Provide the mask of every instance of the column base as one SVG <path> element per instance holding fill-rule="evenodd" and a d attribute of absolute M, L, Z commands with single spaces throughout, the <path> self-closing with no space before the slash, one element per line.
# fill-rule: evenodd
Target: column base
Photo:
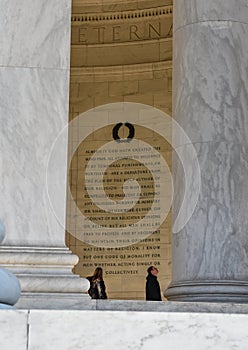
<path fill-rule="evenodd" d="M 16 309 L 36 309 L 59 310 L 75 310 L 94 309 L 94 305 L 92 303 L 91 299 L 88 294 L 76 293 L 27 293 L 23 292 L 20 298 L 15 306 Z"/>
<path fill-rule="evenodd" d="M 168 288 L 164 293 L 164 296 L 170 301 L 195 302 L 218 302 L 241 303 L 248 303 L 248 282 L 244 281 L 220 280 L 209 280 L 205 281 L 187 281 L 171 283 Z"/>
<path fill-rule="evenodd" d="M 14 247 L 0 246 L 0 266 L 8 269 L 15 274 L 19 281 L 21 286 L 21 296 L 15 307 L 28 309 L 31 308 L 65 309 L 81 303 L 89 298 L 88 294 L 89 282 L 86 278 L 82 278 L 78 275 L 73 274 L 72 269 L 78 261 L 78 257 L 71 252 L 67 247 Z"/>

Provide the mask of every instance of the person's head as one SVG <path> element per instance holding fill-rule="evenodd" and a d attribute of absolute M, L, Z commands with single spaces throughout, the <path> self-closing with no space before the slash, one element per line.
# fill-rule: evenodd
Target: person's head
<path fill-rule="evenodd" d="M 93 276 L 93 280 L 96 279 L 102 279 L 103 271 L 101 267 L 97 267 L 94 272 Z"/>
<path fill-rule="evenodd" d="M 150 266 L 147 270 L 148 274 L 155 275 L 153 276 L 157 276 L 159 271 L 158 270 L 156 267 L 152 266 Z"/>

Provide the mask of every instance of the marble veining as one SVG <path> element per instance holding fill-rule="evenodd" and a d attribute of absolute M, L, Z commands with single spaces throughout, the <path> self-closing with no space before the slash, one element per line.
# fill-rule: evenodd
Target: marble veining
<path fill-rule="evenodd" d="M 27 350 L 27 331 L 28 315 L 28 311 L 14 310 L 6 310 L 2 309 L 0 312 L 0 328 L 1 332 L 0 343 L 0 348 L 3 350 Z"/>
<path fill-rule="evenodd" d="M 0 187 L 1 195 L 0 216 L 5 224 L 8 234 L 4 242 L 5 245 L 45 245 L 49 246 L 60 245 L 64 242 L 64 231 L 49 208 L 49 203 L 46 194 L 46 168 L 50 152 L 54 139 L 64 126 L 67 118 L 67 105 L 61 102 L 68 99 L 68 71 L 59 71 L 10 68 L 0 68 L 1 89 L 0 104 L 0 120 L 2 133 L 0 140 L 0 149 L 5 150 L 0 156 L 2 169 Z M 60 175 L 57 179 L 61 187 L 61 193 L 65 193 L 65 186 L 66 162 L 60 169 Z M 66 147 L 63 151 L 66 156 Z"/>
<path fill-rule="evenodd" d="M 71 5 L 69 0 L 20 0 L 16 1 L 0 0 L 0 8 L 3 9 L 0 14 L 0 45 L 1 49 L 0 56 L 0 66 L 7 66 L 30 67 L 37 67 L 61 69 L 69 69 L 69 57 L 70 27 Z"/>
<path fill-rule="evenodd" d="M 53 311 L 51 312 L 30 310 L 30 349 L 42 350 L 47 348 L 64 350 L 75 349 L 120 349 L 147 350 L 152 348 L 161 349 L 186 349 L 197 350 L 199 349 L 208 350 L 246 349 L 248 344 L 247 328 L 248 322 L 247 315 L 196 314 L 142 312 L 94 311 L 83 311 L 73 312 Z"/>
<path fill-rule="evenodd" d="M 195 148 L 201 172 L 201 189 L 199 199 L 191 218 L 181 232 L 173 235 L 172 283 L 166 293 L 170 300 L 179 300 L 248 301 L 248 248 L 247 228 L 248 224 L 247 213 L 248 183 L 247 179 L 248 163 L 248 113 L 248 65 L 247 61 L 248 53 L 247 34 L 248 36 L 247 13 L 248 9 L 247 0 L 229 1 L 180 0 L 175 2 L 174 21 L 175 19 L 173 77 L 173 115 L 188 135 Z M 173 158 L 173 172 L 176 192 L 173 208 L 173 217 L 177 216 L 185 190 L 185 169 L 190 166 L 186 152 L 189 146 L 173 132 L 173 140 L 176 139 L 176 147 Z M 192 176 L 189 193 L 194 193 L 194 166 L 190 169 Z M 180 164 L 177 153 L 185 153 L 184 164 Z M 188 208 L 183 208 L 183 215 L 187 215 Z"/>
<path fill-rule="evenodd" d="M 173 115 L 188 135 L 192 142 L 221 141 L 229 141 L 243 143 L 248 139 L 248 120 L 247 116 L 248 104 L 248 64 L 247 60 L 248 52 L 247 38 L 248 34 L 248 25 L 236 23 L 208 22 L 189 25 L 177 31 L 174 36 L 174 62 L 173 85 L 176 92 L 173 96 Z M 179 139 L 176 144 L 181 144 Z"/>
<path fill-rule="evenodd" d="M 20 350 L 42 350 L 46 349 L 61 350 L 81 349 L 90 350 L 94 349 L 98 350 L 115 349 L 147 350 L 152 348 L 172 350 L 176 349 L 205 350 L 227 350 L 231 349 L 246 350 L 248 343 L 247 329 L 248 323 L 248 315 L 232 314 L 182 313 L 178 312 L 166 313 L 153 312 L 101 311 L 71 311 L 25 310 L 21 311 L 1 310 L 0 315 L 1 336 L 0 343 L 1 349 Z M 29 333 L 26 325 L 29 324 Z"/>
<path fill-rule="evenodd" d="M 174 5 L 174 13 L 175 13 L 173 26 L 175 32 L 179 28 L 192 23 L 207 21 L 231 21 L 244 23 L 248 24 L 248 5 L 246 0 L 210 0 L 206 1 L 198 0 L 176 0 L 173 5 Z"/>
<path fill-rule="evenodd" d="M 68 134 L 65 136 L 60 144 L 59 156 L 52 159 L 52 164 L 48 162 L 52 147 L 56 138 L 68 122 L 69 80 L 70 33 L 71 0 L 0 0 L 0 45 L 1 49 L 0 56 L 0 163 L 1 173 L 0 190 L 1 196 L 0 217 L 5 225 L 7 234 L 0 249 L 0 264 L 17 273 L 23 291 L 19 301 L 23 307 L 31 304 L 32 297 L 44 307 L 52 304 L 56 306 L 72 294 L 74 303 L 82 302 L 83 297 L 82 293 L 87 293 L 88 285 L 85 280 L 72 273 L 72 269 L 78 259 L 65 245 L 65 220 Z M 47 189 L 47 170 L 50 165 L 53 176 L 53 189 L 52 196 L 56 197 L 62 222 L 58 221 L 51 207 Z M 47 296 L 39 299 L 41 293 Z M 14 349 L 21 349 L 18 345 Z M 60 293 L 59 298 L 56 292 Z"/>
<path fill-rule="evenodd" d="M 246 213 L 246 199 L 248 195 L 248 182 L 247 178 L 248 166 L 248 146 L 224 142 L 213 142 L 193 144 L 196 150 L 201 171 L 201 188 L 199 200 L 193 215 L 188 223 L 180 233 L 173 236 L 173 251 L 175 257 L 180 256 L 181 263 L 174 266 L 173 275 L 175 280 L 188 279 L 234 279 L 247 280 L 248 254 L 246 249 L 248 242 L 246 233 L 248 224 L 248 219 Z M 177 190 L 173 208 L 173 218 L 177 216 L 184 194 L 184 169 L 175 154 L 173 158 L 173 167 L 175 186 Z M 194 191 L 194 171 L 192 168 L 192 180 L 190 192 Z M 187 158 L 187 146 L 181 146 Z M 183 215 L 187 215 L 187 208 L 185 206 Z M 186 157 L 184 167 L 188 166 Z"/>

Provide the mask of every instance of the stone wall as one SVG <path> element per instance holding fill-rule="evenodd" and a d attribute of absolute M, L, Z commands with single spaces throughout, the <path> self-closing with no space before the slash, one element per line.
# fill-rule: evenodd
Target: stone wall
<path fill-rule="evenodd" d="M 70 92 L 70 122 L 89 109 L 109 103 L 122 102 L 132 102 L 141 103 L 153 106 L 171 115 L 172 73 L 172 1 L 164 0 L 131 2 L 127 1 L 110 2 L 101 1 L 95 2 L 73 1 L 72 14 L 72 24 Z M 143 299 L 146 271 L 149 264 L 156 264 L 160 271 L 159 277 L 162 291 L 166 288 L 170 280 L 171 260 L 171 220 L 169 216 L 158 231 L 142 242 L 120 250 L 116 249 L 109 250 L 88 245 L 69 233 L 67 235 L 67 244 L 74 253 L 78 255 L 80 260 L 75 269 L 76 273 L 84 276 L 91 275 L 96 266 L 102 266 L 104 270 L 104 278 L 107 285 L 108 297 L 116 299 Z M 70 168 L 70 190 L 74 199 L 81 211 L 87 210 L 85 197 L 81 186 L 85 167 L 85 152 L 92 153 L 101 145 L 111 140 L 111 127 L 93 133 L 81 146 L 75 153 Z M 171 150 L 170 145 L 156 135 L 137 128 L 140 138 L 160 150 L 168 165 L 171 166 Z M 69 199 L 67 205 L 67 220 L 71 225 L 75 225 L 75 216 Z M 79 136 L 79 131 L 75 128 L 70 130 L 69 147 L 73 147 Z M 106 223 L 110 225 L 112 220 L 106 219 Z M 142 181 L 145 186 L 147 181 Z"/>

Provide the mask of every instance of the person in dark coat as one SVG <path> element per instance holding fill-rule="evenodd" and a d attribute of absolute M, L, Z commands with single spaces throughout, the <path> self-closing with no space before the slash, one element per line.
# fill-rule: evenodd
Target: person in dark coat
<path fill-rule="evenodd" d="M 147 270 L 148 274 L 146 278 L 146 300 L 155 301 L 161 301 L 161 294 L 160 287 L 159 283 L 157 279 L 158 272 L 159 272 L 157 268 L 153 266 L 150 266 Z"/>
<path fill-rule="evenodd" d="M 93 299 L 107 299 L 106 289 L 105 284 L 103 278 L 103 271 L 101 267 L 97 267 L 94 272 L 93 276 L 88 276 L 87 279 L 88 279 L 90 283 L 90 287 L 88 291 L 88 293 L 91 297 Z"/>

